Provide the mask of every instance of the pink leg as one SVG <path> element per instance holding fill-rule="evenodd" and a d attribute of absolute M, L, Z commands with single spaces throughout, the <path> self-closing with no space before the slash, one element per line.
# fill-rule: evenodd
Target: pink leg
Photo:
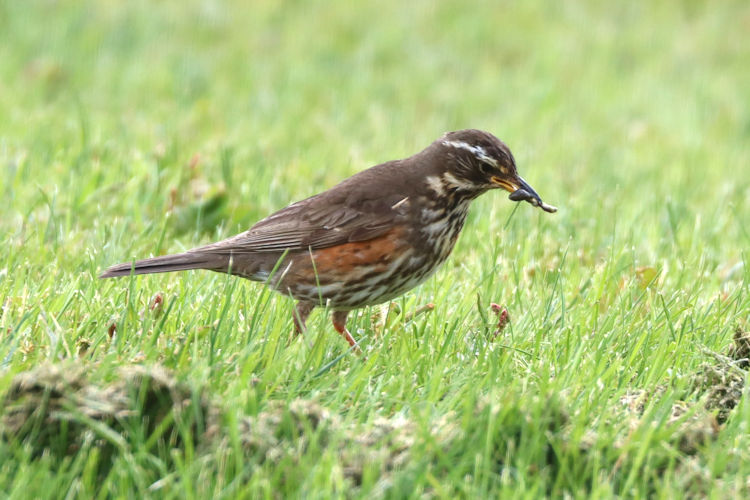
<path fill-rule="evenodd" d="M 306 322 L 309 315 L 314 308 L 315 307 L 314 303 L 308 302 L 299 301 L 295 306 L 293 314 L 293 318 L 295 329 L 295 337 L 305 332 L 306 330 Z"/>
<path fill-rule="evenodd" d="M 361 350 L 355 340 L 347 329 L 346 326 L 346 322 L 348 311 L 335 311 L 332 315 L 332 319 L 333 325 L 336 330 L 349 344 L 358 354 L 361 354 Z"/>

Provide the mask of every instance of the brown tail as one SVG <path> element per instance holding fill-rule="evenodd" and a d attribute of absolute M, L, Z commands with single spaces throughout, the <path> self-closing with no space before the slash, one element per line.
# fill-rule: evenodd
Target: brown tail
<path fill-rule="evenodd" d="M 112 266 L 103 272 L 99 277 L 106 278 L 128 276 L 132 274 L 145 274 L 169 272 L 196 269 L 209 269 L 213 270 L 227 267 L 227 258 L 223 256 L 199 253 L 185 252 L 187 253 L 176 254 L 150 258 L 129 263 L 123 263 Z"/>

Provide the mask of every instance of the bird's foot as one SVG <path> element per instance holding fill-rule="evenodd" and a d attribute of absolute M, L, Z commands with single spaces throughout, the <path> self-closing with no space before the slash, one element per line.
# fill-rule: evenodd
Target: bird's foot
<path fill-rule="evenodd" d="M 362 355 L 362 350 L 356 341 L 346 327 L 346 319 L 349 311 L 335 311 L 332 315 L 332 319 L 333 325 L 337 332 L 347 341 L 354 352 L 358 355 Z"/>

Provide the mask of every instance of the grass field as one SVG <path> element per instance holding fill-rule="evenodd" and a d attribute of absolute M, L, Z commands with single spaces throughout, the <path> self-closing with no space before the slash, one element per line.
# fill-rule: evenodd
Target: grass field
<path fill-rule="evenodd" d="M 0 491 L 3 498 L 66 497 L 284 498 L 377 497 L 713 497 L 750 496 L 750 404 L 746 384 L 750 321 L 750 7 L 745 1 L 627 2 L 282 2 L 0 1 L 0 241 L 0 361 L 0 394 L 4 394 L 0 447 Z M 477 201 L 451 258 L 431 280 L 397 300 L 388 317 L 377 307 L 350 316 L 350 328 L 366 351 L 366 361 L 350 353 L 321 310 L 313 313 L 305 340 L 291 340 L 291 301 L 249 282 L 204 271 L 102 281 L 96 277 L 106 266 L 138 257 L 176 252 L 237 233 L 271 212 L 324 189 L 367 166 L 416 153 L 445 131 L 472 127 L 490 131 L 511 145 L 523 176 L 560 212 L 552 216 L 493 191 Z M 492 302 L 508 309 L 512 322 L 499 332 Z M 427 302 L 435 310 L 413 316 Z"/>

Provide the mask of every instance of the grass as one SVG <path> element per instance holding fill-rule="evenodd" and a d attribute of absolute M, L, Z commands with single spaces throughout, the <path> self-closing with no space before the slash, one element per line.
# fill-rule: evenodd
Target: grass
<path fill-rule="evenodd" d="M 6 418 L 0 449 L 0 489 L 8 497 L 453 497 L 626 496 L 729 498 L 750 491 L 750 411 L 744 373 L 725 357 L 736 329 L 750 330 L 750 100 L 749 9 L 745 2 L 475 2 L 187 2 L 0 2 L 0 141 L 1 245 L 0 391 L 29 424 L 13 433 Z M 321 311 L 313 313 L 305 340 L 291 340 L 291 301 L 250 283 L 203 271 L 100 282 L 96 276 L 107 265 L 138 257 L 179 251 L 234 234 L 278 208 L 331 186 L 369 165 L 415 153 L 448 129 L 488 129 L 512 146 L 522 175 L 559 211 L 554 217 L 491 192 L 477 201 L 452 257 L 431 280 L 396 301 L 402 313 L 380 327 L 368 308 L 349 319 L 368 359 L 353 357 Z M 168 369 L 165 386 L 128 378 L 123 369 Z M 512 322 L 496 336 L 492 302 L 508 309 Z M 436 309 L 404 322 L 404 315 L 431 301 Z M 22 372 L 40 384 L 16 385 Z M 717 404 L 717 395 L 730 394 L 731 404 Z"/>

